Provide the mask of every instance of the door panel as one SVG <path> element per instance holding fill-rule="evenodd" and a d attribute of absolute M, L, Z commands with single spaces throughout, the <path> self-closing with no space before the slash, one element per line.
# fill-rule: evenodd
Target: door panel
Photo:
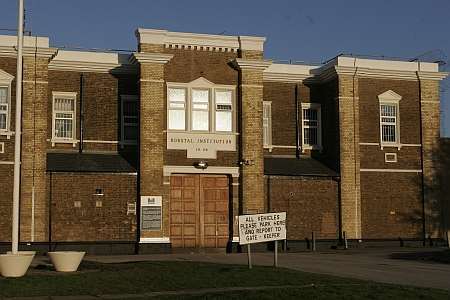
<path fill-rule="evenodd" d="M 229 222 L 228 218 L 229 210 L 229 181 L 227 176 L 219 175 L 171 175 L 170 208 L 170 234 L 173 247 L 226 247 L 229 236 Z"/>

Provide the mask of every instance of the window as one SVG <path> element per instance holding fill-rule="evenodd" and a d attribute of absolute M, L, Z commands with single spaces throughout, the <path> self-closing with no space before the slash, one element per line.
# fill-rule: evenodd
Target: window
<path fill-rule="evenodd" d="M 121 145 L 130 145 L 137 144 L 138 136 L 138 125 L 139 127 L 138 120 L 138 100 L 137 96 L 127 95 L 122 95 L 121 98 Z"/>
<path fill-rule="evenodd" d="M 272 144 L 272 123 L 271 106 L 271 102 L 269 101 L 264 101 L 263 104 L 263 143 L 264 147 L 270 147 Z"/>
<path fill-rule="evenodd" d="M 53 95 L 53 141 L 62 142 L 74 142 L 75 138 L 75 111 L 76 93 L 54 92 Z"/>
<path fill-rule="evenodd" d="M 302 103 L 302 130 L 303 136 L 302 145 L 303 149 L 321 149 L 321 111 L 320 104 L 314 103 Z"/>
<path fill-rule="evenodd" d="M 192 89 L 192 110 L 191 114 L 192 122 L 192 130 L 197 131 L 209 131 L 209 90 Z"/>
<path fill-rule="evenodd" d="M 232 109 L 233 108 L 232 103 L 233 98 L 232 96 L 232 92 L 228 90 L 215 90 L 215 97 L 216 113 L 215 117 L 216 125 L 215 124 L 216 131 L 227 132 L 232 132 L 232 123 L 233 118 Z"/>
<path fill-rule="evenodd" d="M 225 133 L 234 131 L 234 86 L 216 85 L 201 77 L 188 84 L 174 83 L 168 83 L 168 119 L 167 123 L 170 130 L 208 132 Z"/>
<path fill-rule="evenodd" d="M 11 84 L 14 77 L 8 73 L 0 69 L 0 135 L 6 135 L 9 139 L 12 133 L 10 128 L 11 116 Z"/>
<path fill-rule="evenodd" d="M 9 91 L 8 87 L 6 87 L 0 86 L 0 130 L 4 131 L 8 131 L 10 129 L 8 128 L 9 122 L 9 102 L 10 104 L 9 97 Z"/>
<path fill-rule="evenodd" d="M 394 104 L 380 104 L 380 113 L 381 135 L 381 139 L 382 143 L 397 143 L 397 106 Z"/>
<path fill-rule="evenodd" d="M 186 88 L 168 88 L 168 129 L 175 130 L 186 130 Z"/>
<path fill-rule="evenodd" d="M 402 97 L 396 93 L 391 90 L 388 90 L 378 96 L 379 100 L 380 134 L 381 146 L 387 146 L 391 145 L 400 147 L 399 111 L 399 102 Z"/>

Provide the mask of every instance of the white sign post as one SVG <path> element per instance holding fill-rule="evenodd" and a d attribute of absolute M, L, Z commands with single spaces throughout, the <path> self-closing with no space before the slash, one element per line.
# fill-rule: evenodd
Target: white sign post
<path fill-rule="evenodd" d="M 248 215 L 242 215 L 238 217 L 239 237 L 239 241 L 240 245 L 247 245 L 248 261 L 250 270 L 252 267 L 250 245 L 254 243 L 258 243 L 271 241 L 275 241 L 274 258 L 274 266 L 277 268 L 278 240 L 286 240 L 286 212 L 281 212 L 279 213 L 272 213 Z"/>

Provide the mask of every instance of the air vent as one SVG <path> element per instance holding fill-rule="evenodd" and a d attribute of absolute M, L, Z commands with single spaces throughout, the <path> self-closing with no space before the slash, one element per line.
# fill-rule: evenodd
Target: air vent
<path fill-rule="evenodd" d="M 390 163 L 396 163 L 397 161 L 397 154 L 395 153 L 385 153 L 385 162 Z"/>

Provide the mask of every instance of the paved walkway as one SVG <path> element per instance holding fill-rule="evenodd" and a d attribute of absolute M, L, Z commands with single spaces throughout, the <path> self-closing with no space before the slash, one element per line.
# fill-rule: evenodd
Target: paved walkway
<path fill-rule="evenodd" d="M 323 252 L 279 253 L 278 265 L 282 267 L 309 272 L 388 283 L 436 288 L 450 290 L 450 264 L 445 264 L 398 259 L 393 259 L 389 257 L 392 253 L 435 251 L 439 249 L 432 250 L 421 248 L 411 249 L 400 248 L 396 249 L 376 249 L 346 250 Z M 109 263 L 140 261 L 192 261 L 228 264 L 247 264 L 247 257 L 245 253 L 239 254 L 199 253 L 184 254 L 174 254 L 133 255 L 111 256 L 87 256 L 86 260 Z M 273 253 L 252 253 L 253 264 L 269 266 L 273 264 Z"/>

